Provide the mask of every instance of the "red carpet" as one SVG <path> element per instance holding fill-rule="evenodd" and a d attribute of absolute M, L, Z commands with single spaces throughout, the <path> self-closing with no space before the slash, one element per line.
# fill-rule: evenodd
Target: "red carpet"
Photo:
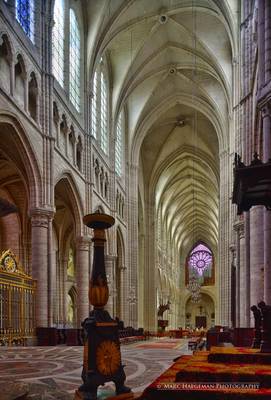
<path fill-rule="evenodd" d="M 192 356 L 183 356 L 153 382 L 143 393 L 141 399 L 146 400 L 226 400 L 271 399 L 271 366 L 258 364 L 235 364 L 209 363 L 208 358 L 209 352 L 197 352 Z"/>
<path fill-rule="evenodd" d="M 226 363 L 235 363 L 258 364 L 271 364 L 271 353 L 260 353 L 259 349 L 246 348 L 242 348 L 236 347 L 230 348 L 212 347 L 208 356 L 208 362 L 217 363 L 221 362 Z"/>
<path fill-rule="evenodd" d="M 160 339 L 156 342 L 152 341 L 151 343 L 141 343 L 136 345 L 137 348 L 144 349 L 177 349 L 184 344 L 184 340 L 180 339 Z"/>

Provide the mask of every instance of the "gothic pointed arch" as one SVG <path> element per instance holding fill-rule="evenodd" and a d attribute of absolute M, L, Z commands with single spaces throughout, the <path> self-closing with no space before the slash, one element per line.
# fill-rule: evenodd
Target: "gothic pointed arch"
<path fill-rule="evenodd" d="M 82 234 L 83 226 L 82 222 L 83 214 L 84 209 L 82 199 L 79 193 L 79 190 L 75 181 L 71 173 L 69 171 L 61 173 L 56 180 L 55 187 L 60 187 L 63 189 L 62 194 L 65 195 L 66 202 L 72 211 L 75 224 L 76 235 L 79 236 Z"/>
<path fill-rule="evenodd" d="M 77 312 L 76 314 L 77 302 L 77 291 L 74 285 L 69 290 L 66 296 L 66 300 L 67 302 L 66 307 L 67 305 L 67 325 L 72 327 L 76 327 L 77 326 L 76 322 L 76 318 Z"/>
<path fill-rule="evenodd" d="M 21 107 L 25 108 L 25 103 L 26 83 L 26 74 L 27 76 L 25 62 L 23 56 L 19 53 L 16 58 L 16 62 L 14 66 L 14 97 Z"/>
<path fill-rule="evenodd" d="M 201 300 L 197 303 L 193 303 L 191 296 L 188 297 L 185 302 L 185 326 L 188 328 L 202 328 L 208 329 L 215 325 L 215 317 L 216 309 L 214 300 L 212 295 L 208 293 L 203 292 L 201 295 Z"/>
<path fill-rule="evenodd" d="M 13 54 L 9 38 L 7 34 L 5 33 L 4 33 L 0 35 L 0 72 L 1 70 L 0 79 L 0 83 L 3 88 L 9 93 L 10 92 L 11 76 L 12 54 Z"/>
<path fill-rule="evenodd" d="M 0 112 L 0 125 L 1 129 L 0 142 L 0 148 L 6 157 L 16 165 L 24 183 L 26 191 L 29 195 L 29 209 L 40 206 L 42 204 L 43 194 L 43 188 L 41 176 L 41 168 L 38 162 L 37 157 L 32 147 L 32 146 L 23 126 L 17 117 L 10 113 Z"/>

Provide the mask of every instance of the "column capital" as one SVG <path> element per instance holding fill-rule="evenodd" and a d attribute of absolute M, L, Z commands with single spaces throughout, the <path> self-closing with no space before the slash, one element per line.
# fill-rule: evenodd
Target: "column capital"
<path fill-rule="evenodd" d="M 110 261 L 115 262 L 117 258 L 117 255 L 107 254 L 105 254 L 105 261 Z"/>
<path fill-rule="evenodd" d="M 80 236 L 76 238 L 76 245 L 77 249 L 84 251 L 88 251 L 90 247 L 91 242 L 91 238 L 92 237 L 84 235 L 86 236 Z"/>
<path fill-rule="evenodd" d="M 239 237 L 239 238 L 244 237 L 244 221 L 243 219 L 239 219 L 235 221 L 233 225 L 234 230 L 236 231 Z"/>
<path fill-rule="evenodd" d="M 262 115 L 263 118 L 270 117 L 271 117 L 271 106 L 270 102 L 268 102 L 264 104 L 261 109 Z"/>
<path fill-rule="evenodd" d="M 228 157 L 229 155 L 229 149 L 227 148 L 223 149 L 219 152 L 219 157 L 220 159 L 224 157 Z"/>
<path fill-rule="evenodd" d="M 34 208 L 29 211 L 29 215 L 31 219 L 31 222 L 32 226 L 46 227 L 47 228 L 49 224 L 50 221 L 54 218 L 55 210 L 56 209 L 50 208 L 40 208 L 36 207 L 38 208 Z"/>
<path fill-rule="evenodd" d="M 130 171 L 132 171 L 137 172 L 139 167 L 139 165 L 131 162 L 128 163 L 128 164 Z"/>

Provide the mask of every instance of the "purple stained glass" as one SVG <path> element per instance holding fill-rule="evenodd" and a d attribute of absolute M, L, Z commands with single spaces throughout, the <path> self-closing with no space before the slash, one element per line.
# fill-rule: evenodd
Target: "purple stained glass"
<path fill-rule="evenodd" d="M 202 276 L 205 269 L 211 266 L 212 264 L 212 254 L 210 250 L 204 245 L 202 244 L 198 244 L 192 251 L 189 258 L 188 263 L 190 267 L 196 269 L 197 273 Z"/>

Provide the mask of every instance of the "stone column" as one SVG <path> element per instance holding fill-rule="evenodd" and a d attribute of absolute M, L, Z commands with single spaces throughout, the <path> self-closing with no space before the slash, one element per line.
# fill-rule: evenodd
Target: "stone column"
<path fill-rule="evenodd" d="M 238 302 L 239 298 L 238 296 L 239 290 L 239 284 L 238 275 L 239 269 L 237 264 L 236 255 L 236 247 L 235 243 L 230 245 L 231 259 L 231 291 L 232 289 L 231 298 L 231 327 L 234 328 L 238 326 L 237 322 L 238 316 L 238 310 L 239 306 Z"/>
<path fill-rule="evenodd" d="M 239 228 L 239 224 L 238 222 L 234 224 L 235 236 L 236 257 L 236 326 L 239 327 L 240 325 L 240 237 Z"/>
<path fill-rule="evenodd" d="M 115 272 L 116 260 L 116 256 L 110 255 L 105 255 L 105 266 L 108 283 L 109 291 L 109 298 L 106 307 L 106 309 L 113 318 L 116 316 L 116 303 L 115 299 L 116 293 L 116 276 Z"/>
<path fill-rule="evenodd" d="M 228 150 L 226 149 L 220 152 L 220 192 L 219 215 L 219 258 L 218 262 L 219 284 L 219 312 L 219 319 L 221 325 L 230 326 L 230 315 L 231 293 L 231 276 L 230 272 L 231 270 L 229 253 L 230 237 L 229 227 L 231 223 L 231 210 L 229 200 L 231 188 L 230 186 L 231 180 L 229 173 L 229 169 L 230 159 Z"/>
<path fill-rule="evenodd" d="M 144 327 L 144 315 L 146 311 L 145 312 L 144 301 L 144 295 L 145 277 L 145 273 L 144 269 L 145 265 L 145 235 L 139 232 L 139 265 L 138 282 L 139 292 L 138 290 L 139 295 L 138 310 L 138 323 L 140 327 Z"/>
<path fill-rule="evenodd" d="M 264 289 L 263 280 L 264 255 L 263 226 L 263 217 L 264 211 L 262 206 L 256 206 L 251 208 L 250 213 L 250 306 L 258 304 L 263 298 Z M 251 324 L 253 320 L 253 315 L 251 315 Z"/>
<path fill-rule="evenodd" d="M 265 0 L 265 33 L 264 37 L 265 49 L 265 83 L 268 83 L 271 79 L 271 5 L 270 0 Z M 261 1 L 258 2 L 261 3 Z"/>
<path fill-rule="evenodd" d="M 129 190 L 127 198 L 127 204 L 128 234 L 128 241 L 129 245 L 128 252 L 128 270 L 124 277 L 125 278 L 124 287 L 124 316 L 125 323 L 130 325 L 136 328 L 138 321 L 137 307 L 138 289 L 138 165 L 129 164 Z"/>
<path fill-rule="evenodd" d="M 267 304 L 271 304 L 271 211 L 264 208 L 264 271 L 264 299 Z M 263 125 L 263 162 L 268 162 L 271 158 L 271 112 L 270 105 L 266 104 L 262 109 Z"/>
<path fill-rule="evenodd" d="M 250 327 L 250 320 L 251 316 L 250 305 L 250 293 L 251 289 L 250 268 L 251 263 L 250 262 L 250 243 L 251 239 L 250 230 L 250 214 L 251 213 L 247 212 L 245 213 L 244 222 L 245 244 L 245 249 L 244 253 L 246 277 L 246 300 L 247 298 L 245 314 L 246 326 L 246 327 Z"/>
<path fill-rule="evenodd" d="M 77 290 L 77 326 L 80 327 L 83 320 L 88 317 L 89 313 L 89 300 L 88 296 L 89 286 L 89 263 L 90 241 L 90 236 L 83 236 L 78 238 L 77 237 L 76 246 L 76 268 Z"/>
<path fill-rule="evenodd" d="M 264 1 L 259 1 L 258 6 L 258 47 L 259 69 L 259 88 L 260 88 L 264 85 L 265 79 L 265 32 L 264 25 L 265 27 L 264 12 L 264 8 L 265 6 Z"/>
<path fill-rule="evenodd" d="M 37 327 L 48 327 L 48 232 L 49 218 L 48 211 L 43 209 L 34 209 L 30 211 L 31 223 L 31 230 L 32 252 L 32 277 L 37 280 L 36 305 L 36 321 Z"/>
<path fill-rule="evenodd" d="M 247 279 L 246 256 L 246 245 L 244 231 L 244 223 L 239 223 L 238 229 L 239 243 L 239 273 L 240 277 L 239 284 L 239 294 L 240 292 L 239 301 L 240 306 L 239 315 L 239 327 L 247 327 L 247 311 L 249 300 L 246 295 L 247 291 Z"/>
<path fill-rule="evenodd" d="M 53 325 L 56 320 L 56 289 L 57 291 L 56 282 L 56 265 L 54 256 L 53 251 L 53 231 L 52 222 L 54 214 L 52 213 L 48 217 L 48 266 L 49 270 L 48 277 L 48 319 L 49 326 L 53 326 Z"/>
<path fill-rule="evenodd" d="M 155 268 L 155 252 L 156 248 L 154 226 L 154 203 L 150 200 L 148 204 L 147 203 L 145 207 L 146 223 L 146 235 L 145 233 L 146 243 L 145 265 L 144 274 L 144 284 L 145 288 L 144 293 L 144 325 L 147 330 L 153 331 L 157 331 L 157 297 L 156 292 L 158 284 L 157 281 L 157 272 Z"/>

